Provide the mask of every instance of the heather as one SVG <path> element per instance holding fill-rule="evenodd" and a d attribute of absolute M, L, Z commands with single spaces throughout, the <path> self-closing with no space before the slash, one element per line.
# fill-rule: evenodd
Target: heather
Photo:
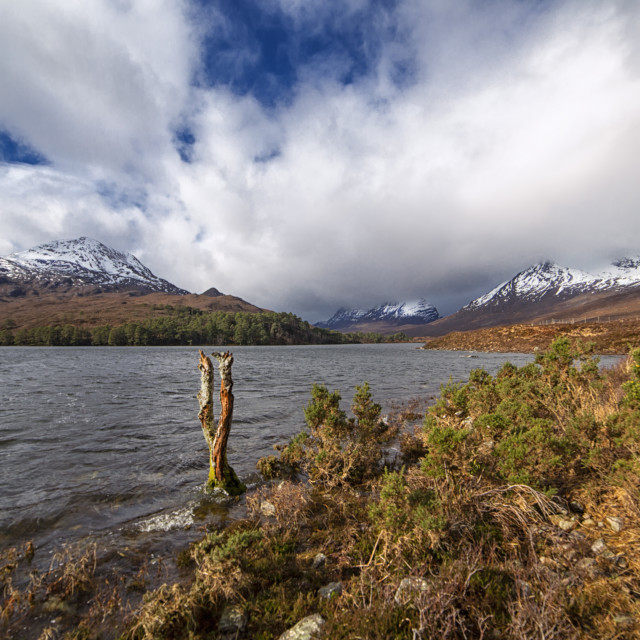
<path fill-rule="evenodd" d="M 561 338 L 524 368 L 506 364 L 494 376 L 476 369 L 465 383 L 450 382 L 430 407 L 406 406 L 384 418 L 366 383 L 356 389 L 348 412 L 342 406 L 340 393 L 315 384 L 304 412 L 307 428 L 259 464 L 268 481 L 247 495 L 247 518 L 212 531 L 180 554 L 181 578 L 149 591 L 124 618 L 114 599 L 95 598 L 91 561 L 62 564 L 21 591 L 12 586 L 13 565 L 27 562 L 26 549 L 3 568 L 5 630 L 10 634 L 17 615 L 33 615 L 55 597 L 62 603 L 79 593 L 95 605 L 87 614 L 69 614 L 67 638 L 114 638 L 109 620 L 118 621 L 120 638 L 133 639 L 277 638 L 301 619 L 316 613 L 322 621 L 321 635 L 332 638 L 640 638 L 640 515 L 638 499 L 640 480 L 640 352 L 635 351 L 616 369 L 601 370 L 589 347 Z"/>

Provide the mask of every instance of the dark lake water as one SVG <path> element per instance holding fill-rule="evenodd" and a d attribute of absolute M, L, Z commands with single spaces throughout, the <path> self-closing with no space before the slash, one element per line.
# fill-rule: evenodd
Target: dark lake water
<path fill-rule="evenodd" d="M 207 477 L 208 453 L 197 416 L 199 383 L 198 351 L 196 347 L 92 348 L 33 348 L 5 347 L 0 350 L 0 548 L 33 539 L 37 549 L 49 549 L 90 536 L 112 545 L 161 536 L 229 515 L 229 510 L 201 490 Z M 387 410 L 392 402 L 436 394 L 447 379 L 466 380 L 470 370 L 481 366 L 494 373 L 506 359 L 520 365 L 532 359 L 527 355 L 423 351 L 410 344 L 386 345 L 263 347 L 233 347 L 235 362 L 233 368 L 235 407 L 228 454 L 230 463 L 244 482 L 256 482 L 255 461 L 304 427 L 303 409 L 314 381 L 340 390 L 347 410 L 356 385 L 368 380 L 375 400 Z"/>

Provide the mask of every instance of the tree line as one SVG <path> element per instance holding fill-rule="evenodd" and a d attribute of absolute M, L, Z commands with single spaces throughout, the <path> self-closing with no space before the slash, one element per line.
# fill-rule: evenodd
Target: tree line
<path fill-rule="evenodd" d="M 381 342 L 403 342 L 409 340 L 403 332 L 388 336 L 372 333 L 354 333 L 346 334 L 313 326 L 291 313 L 207 312 L 191 307 L 184 306 L 174 307 L 167 305 L 166 310 L 168 315 L 114 325 L 107 324 L 94 327 L 79 327 L 71 324 L 42 326 L 29 328 L 17 328 L 12 321 L 5 321 L 0 332 L 0 346 L 136 346 L 157 345 L 161 346 L 186 345 L 259 345 L 330 344 Z"/>

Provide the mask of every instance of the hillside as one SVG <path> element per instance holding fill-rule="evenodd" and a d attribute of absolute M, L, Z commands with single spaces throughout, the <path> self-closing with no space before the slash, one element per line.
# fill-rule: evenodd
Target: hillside
<path fill-rule="evenodd" d="M 515 352 L 526 353 L 547 349 L 556 338 L 565 336 L 572 340 L 579 340 L 585 343 L 593 343 L 597 354 L 623 354 L 628 352 L 630 348 L 640 347 L 640 319 L 628 319 L 608 322 L 598 322 L 575 324 L 557 324 L 537 326 L 518 324 L 465 331 L 455 331 L 439 337 L 428 338 L 423 348 L 437 350 L 452 350 L 498 352 Z"/>
<path fill-rule="evenodd" d="M 70 292 L 66 294 L 53 293 L 25 296 L 17 299 L 0 296 L 0 329 L 9 321 L 13 329 L 30 328 L 39 326 L 68 324 L 82 328 L 88 328 L 107 324 L 114 325 L 166 316 L 169 312 L 166 307 L 193 307 L 207 312 L 219 311 L 260 313 L 266 311 L 235 296 L 215 296 L 190 294 L 182 295 L 174 295 L 162 293 L 153 293 L 142 295 L 131 293 L 104 293 L 85 295 Z"/>
<path fill-rule="evenodd" d="M 467 331 L 496 326 L 507 326 L 513 324 L 538 324 L 556 322 L 596 322 L 604 320 L 622 320 L 640 317 L 640 286 L 630 286 L 626 288 L 601 291 L 589 291 L 564 298 L 549 296 L 542 300 L 531 302 L 521 302 L 492 307 L 472 308 L 469 304 L 457 312 L 428 324 L 406 328 L 407 335 L 415 337 L 431 337 L 442 336 L 453 331 Z"/>

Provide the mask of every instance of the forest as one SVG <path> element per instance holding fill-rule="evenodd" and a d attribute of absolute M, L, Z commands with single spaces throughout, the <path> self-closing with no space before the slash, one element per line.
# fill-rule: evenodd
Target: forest
<path fill-rule="evenodd" d="M 404 342 L 410 341 L 404 333 L 397 333 L 391 336 L 372 333 L 354 333 L 346 334 L 316 327 L 301 319 L 292 313 L 280 312 L 253 313 L 245 312 L 206 312 L 192 307 L 166 305 L 163 309 L 165 315 L 113 326 L 107 325 L 84 327 L 71 324 L 17 328 L 11 320 L 6 320 L 0 328 L 0 346 L 96 346 L 249 345 L 338 344 L 359 343 Z"/>

